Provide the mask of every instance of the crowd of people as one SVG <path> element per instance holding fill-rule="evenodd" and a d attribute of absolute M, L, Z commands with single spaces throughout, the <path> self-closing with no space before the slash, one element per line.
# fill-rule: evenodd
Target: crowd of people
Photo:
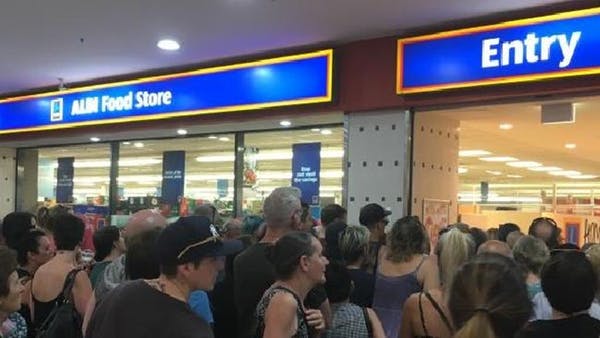
<path fill-rule="evenodd" d="M 347 211 L 335 203 L 322 208 L 320 223 L 314 221 L 297 188 L 283 187 L 275 189 L 264 201 L 262 214 L 229 220 L 220 227 L 215 226 L 217 213 L 213 206 L 199 207 L 193 216 L 181 217 L 171 224 L 155 210 L 142 210 L 132 215 L 124 228 L 105 226 L 93 235 L 95 254 L 92 264 L 83 261 L 80 248 L 84 235 L 84 222 L 61 206 L 34 215 L 18 211 L 3 217 L 0 251 L 0 338 L 53 337 L 120 338 L 164 337 L 271 338 L 397 338 L 477 338 L 600 337 L 599 277 L 600 273 L 600 244 L 587 243 L 583 248 L 562 241 L 560 227 L 550 218 L 534 218 L 525 235 L 517 224 L 507 223 L 486 231 L 461 223 L 444 226 L 433 248 L 429 235 L 417 216 L 404 216 L 390 224 L 391 213 L 378 204 L 368 204 L 360 209 L 359 225 L 347 225 Z"/>

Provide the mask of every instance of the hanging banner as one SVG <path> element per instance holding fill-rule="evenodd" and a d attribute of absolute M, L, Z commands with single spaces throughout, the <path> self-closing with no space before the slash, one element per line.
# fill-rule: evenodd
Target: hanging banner
<path fill-rule="evenodd" d="M 0 100 L 0 134 L 38 130 L 44 130 L 122 122 L 155 120 L 176 117 L 227 112 L 261 109 L 284 106 L 332 102 L 333 50 L 328 49 L 314 52 L 196 70 L 189 72 L 150 77 L 128 81 L 98 85 Z"/>
<path fill-rule="evenodd" d="M 73 185 L 74 169 L 73 165 L 74 161 L 74 157 L 67 157 L 65 158 L 58 158 L 57 177 L 56 195 L 56 199 L 57 203 L 73 203 Z"/>
<path fill-rule="evenodd" d="M 455 88 L 511 83 L 600 73 L 600 59 L 597 54 L 600 48 L 600 8 L 595 8 L 528 19 L 512 21 L 499 24 L 445 32 L 424 36 L 406 38 L 398 40 L 397 61 L 397 94 L 403 94 L 425 92 Z"/>
<path fill-rule="evenodd" d="M 163 165 L 162 188 L 161 194 L 163 201 L 171 206 L 177 206 L 183 197 L 184 191 L 185 160 L 185 151 L 168 151 L 163 153 Z"/>
<path fill-rule="evenodd" d="M 292 186 L 299 188 L 302 193 L 301 201 L 311 205 L 315 205 L 319 204 L 320 172 L 320 159 L 321 143 L 306 143 L 302 144 L 294 144 L 293 147 L 292 170 Z"/>

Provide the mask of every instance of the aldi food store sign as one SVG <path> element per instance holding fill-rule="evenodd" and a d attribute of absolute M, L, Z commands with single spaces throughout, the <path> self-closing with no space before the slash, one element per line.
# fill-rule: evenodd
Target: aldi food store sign
<path fill-rule="evenodd" d="M 327 102 L 332 101 L 332 78 L 333 50 L 325 50 L 316 52 L 239 64 L 204 69 L 183 73 L 109 84 L 0 100 L 0 134 L 39 130 L 56 129 L 88 125 L 156 119 L 294 105 Z"/>
<path fill-rule="evenodd" d="M 453 31 L 398 40 L 397 94 L 425 92 L 447 89 L 530 81 L 534 80 L 600 73 L 600 8 L 596 8 L 530 19 L 520 20 L 494 25 Z"/>

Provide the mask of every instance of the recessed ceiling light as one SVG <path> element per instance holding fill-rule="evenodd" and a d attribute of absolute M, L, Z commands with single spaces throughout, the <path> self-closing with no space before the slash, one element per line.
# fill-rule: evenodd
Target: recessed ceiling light
<path fill-rule="evenodd" d="M 321 129 L 321 134 L 326 135 L 331 135 L 332 133 L 333 132 L 329 129 L 323 129 L 322 131 Z"/>
<path fill-rule="evenodd" d="M 499 125 L 499 128 L 503 130 L 509 130 L 513 128 L 513 125 L 509 123 L 503 123 Z"/>
<path fill-rule="evenodd" d="M 312 128 L 311 131 L 314 132 L 319 132 L 322 130 L 319 128 Z"/>
<path fill-rule="evenodd" d="M 504 156 L 500 156 L 496 157 L 491 157 L 479 158 L 479 160 L 489 162 L 507 162 L 518 161 L 518 159 L 512 157 Z"/>
<path fill-rule="evenodd" d="M 489 155 L 492 153 L 484 150 L 460 150 L 459 153 L 459 157 L 476 157 Z"/>
<path fill-rule="evenodd" d="M 101 139 L 97 137 L 91 137 L 90 140 L 92 142 L 99 142 Z"/>
<path fill-rule="evenodd" d="M 580 172 L 571 170 L 562 170 L 560 171 L 552 171 L 547 173 L 554 176 L 578 176 L 582 175 Z"/>
<path fill-rule="evenodd" d="M 207 139 L 218 139 L 218 137 L 213 135 L 211 135 L 207 137 L 209 138 Z"/>
<path fill-rule="evenodd" d="M 180 49 L 180 45 L 176 40 L 170 39 L 162 39 L 157 42 L 157 47 L 163 50 L 172 51 L 174 51 Z"/>
<path fill-rule="evenodd" d="M 574 149 L 576 148 L 576 144 L 572 143 L 567 143 L 566 145 L 565 143 L 565 148 L 570 149 Z"/>
<path fill-rule="evenodd" d="M 186 135 L 188 133 L 186 129 L 178 129 L 177 132 L 178 135 Z"/>
<path fill-rule="evenodd" d="M 559 171 L 563 170 L 563 169 L 559 167 L 547 166 L 543 166 L 539 167 L 533 167 L 527 168 L 528 170 L 535 171 Z"/>
<path fill-rule="evenodd" d="M 287 120 L 283 120 L 278 123 L 282 126 L 287 127 L 291 126 L 292 122 L 291 124 L 291 121 Z"/>
<path fill-rule="evenodd" d="M 521 178 L 524 176 L 518 175 L 513 175 L 509 174 L 508 176 L 507 174 L 507 177 L 512 178 Z"/>
<path fill-rule="evenodd" d="M 502 174 L 502 172 L 498 171 L 486 170 L 486 173 L 488 173 L 492 175 L 498 176 Z"/>
<path fill-rule="evenodd" d="M 228 137 L 220 137 L 219 140 L 220 141 L 226 142 L 230 140 Z"/>
<path fill-rule="evenodd" d="M 506 163 L 508 166 L 520 168 L 540 167 L 542 166 L 542 164 L 537 162 L 531 161 L 518 161 L 514 162 L 510 162 Z"/>
<path fill-rule="evenodd" d="M 460 174 L 467 173 L 469 171 L 468 168 L 464 167 L 459 167 L 458 169 L 458 173 Z"/>
<path fill-rule="evenodd" d="M 129 145 L 132 143 L 128 141 L 126 141 L 122 143 L 125 145 Z"/>
<path fill-rule="evenodd" d="M 585 175 L 581 174 L 583 175 L 570 175 L 566 176 L 567 178 L 576 179 L 593 179 L 599 177 L 596 175 Z"/>
<path fill-rule="evenodd" d="M 134 145 L 134 147 L 138 148 L 142 148 L 144 147 L 144 143 L 140 142 L 135 142 Z"/>

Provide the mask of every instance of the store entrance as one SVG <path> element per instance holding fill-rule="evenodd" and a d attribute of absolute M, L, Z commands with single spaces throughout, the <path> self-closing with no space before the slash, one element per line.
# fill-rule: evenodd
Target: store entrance
<path fill-rule="evenodd" d="M 436 224 L 435 208 L 426 209 L 432 202 L 427 199 L 440 200 L 438 207 L 444 209 L 444 201 L 448 201 L 449 214 L 456 212 L 456 218 L 450 216 L 448 224 L 457 220 L 486 230 L 507 222 L 516 223 L 525 234 L 534 218 L 541 217 L 550 217 L 556 220 L 566 241 L 581 245 L 587 242 L 600 242 L 600 157 L 598 153 L 600 138 L 598 131 L 600 124 L 600 97 L 590 97 L 554 102 L 533 102 L 487 106 L 417 113 L 415 119 L 415 158 L 421 152 L 429 152 L 437 156 L 440 167 L 456 165 L 456 169 L 432 186 L 425 184 L 428 171 L 417 170 L 413 183 L 413 195 L 423 199 L 423 207 L 412 212 Z M 574 112 L 575 121 L 566 121 L 571 105 Z M 561 115 L 556 122 L 547 124 L 541 121 Z M 447 195 L 436 197 L 436 189 Z M 457 142 L 453 142 L 451 135 L 455 137 Z"/>

